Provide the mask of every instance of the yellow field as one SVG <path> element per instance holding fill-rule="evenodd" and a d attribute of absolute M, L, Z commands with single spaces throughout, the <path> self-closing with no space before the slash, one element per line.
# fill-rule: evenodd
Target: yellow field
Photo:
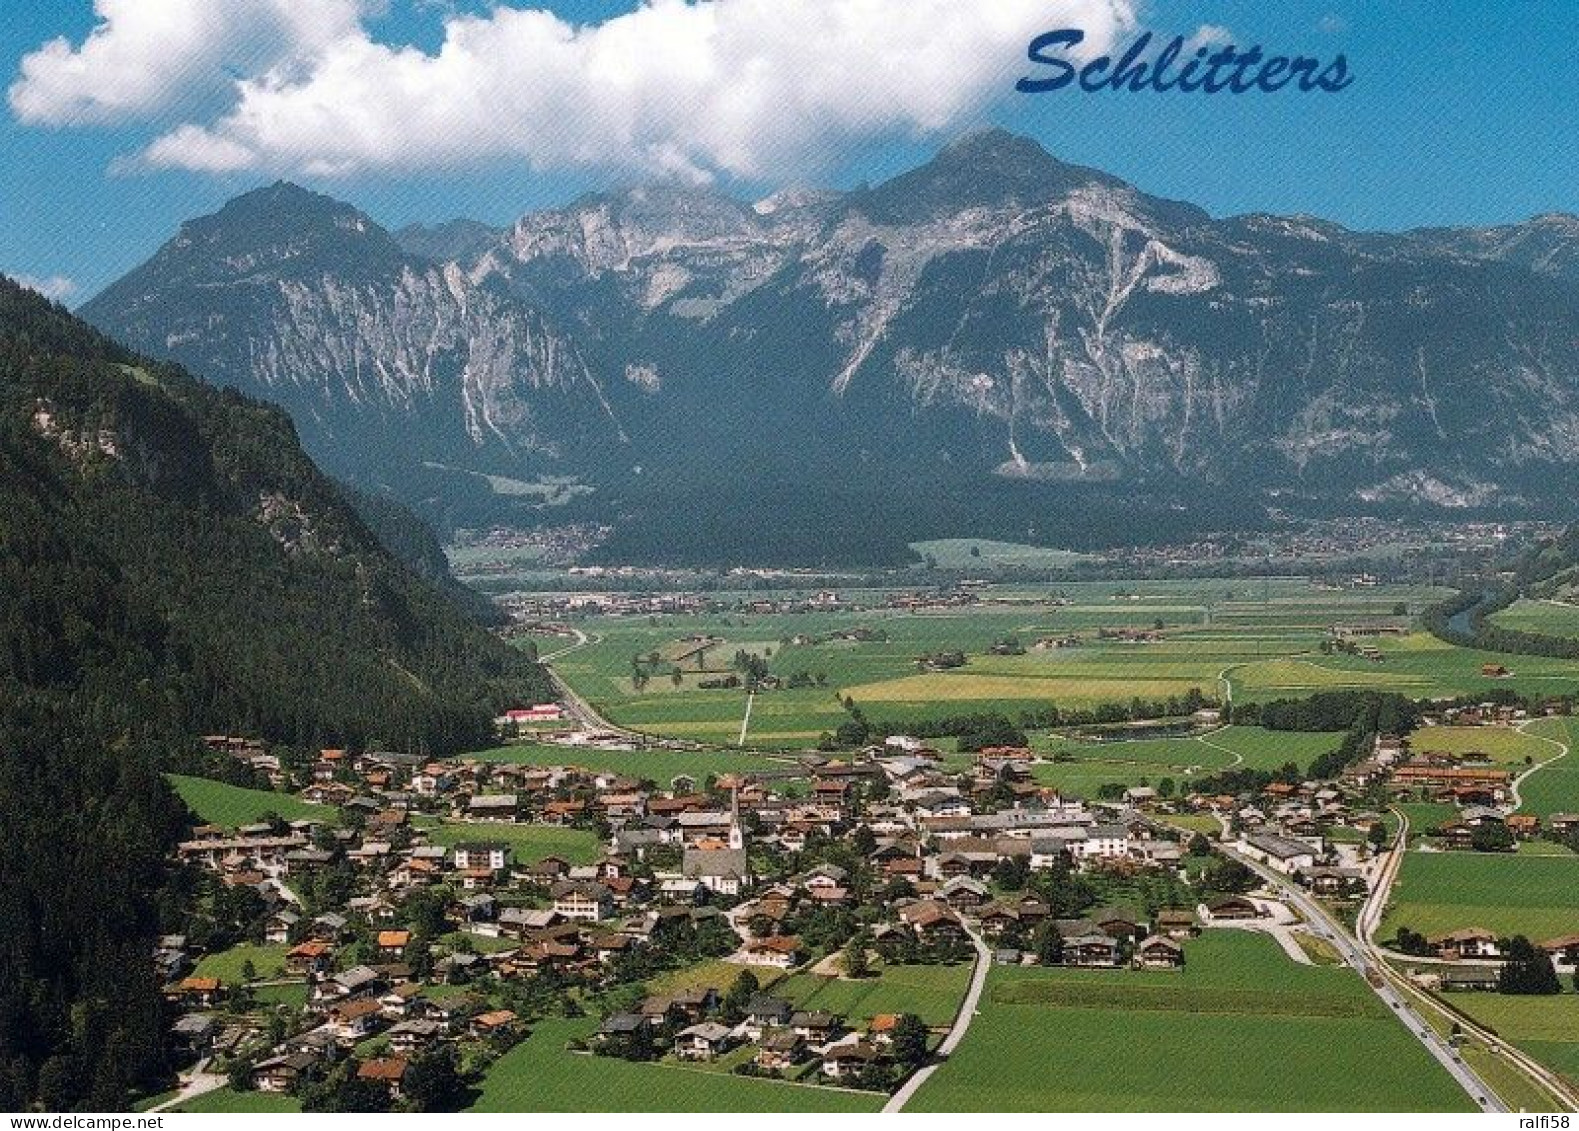
<path fill-rule="evenodd" d="M 845 688 L 843 692 L 858 703 L 1014 700 L 1055 700 L 1061 704 L 1125 702 L 1133 697 L 1160 698 L 1182 694 L 1194 685 L 1211 695 L 1215 682 L 1196 679 L 1149 680 L 1139 679 L 1098 678 L 1073 674 L 1042 678 L 1026 676 L 958 674 L 944 672 L 923 674 Z"/>
<path fill-rule="evenodd" d="M 1231 676 L 1236 689 L 1297 692 L 1354 688 L 1373 688 L 1406 690 L 1429 685 L 1429 680 L 1407 674 L 1387 672 L 1382 665 L 1363 671 L 1347 670 L 1326 667 L 1318 660 L 1285 659 L 1253 663 L 1236 669 Z"/>
<path fill-rule="evenodd" d="M 1536 762 L 1545 762 L 1560 752 L 1558 747 L 1512 728 L 1511 727 L 1430 727 L 1421 729 L 1412 736 L 1412 746 L 1417 752 L 1438 751 L 1457 754 L 1484 753 L 1491 761 L 1508 764 L 1524 764 L 1527 757 Z"/>

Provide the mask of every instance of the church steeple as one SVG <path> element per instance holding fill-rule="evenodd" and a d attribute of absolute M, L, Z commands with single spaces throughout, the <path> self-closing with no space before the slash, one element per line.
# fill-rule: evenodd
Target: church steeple
<path fill-rule="evenodd" d="M 728 844 L 730 849 L 738 850 L 745 848 L 744 833 L 740 818 L 738 799 L 738 786 L 731 788 L 731 817 L 728 836 Z"/>

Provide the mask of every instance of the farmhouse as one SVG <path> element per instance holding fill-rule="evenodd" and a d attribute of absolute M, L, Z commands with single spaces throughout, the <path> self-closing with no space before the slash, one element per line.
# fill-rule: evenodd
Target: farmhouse
<path fill-rule="evenodd" d="M 1205 906 L 1209 919 L 1228 921 L 1257 919 L 1265 916 L 1266 912 L 1251 900 L 1243 896 L 1231 895 L 1218 898 Z"/>
<path fill-rule="evenodd" d="M 686 1027 L 677 1035 L 675 1047 L 676 1054 L 684 1059 L 712 1060 L 728 1049 L 733 1030 L 728 1026 L 714 1021 L 706 1021 Z"/>
<path fill-rule="evenodd" d="M 1240 842 L 1240 850 L 1245 855 L 1257 860 L 1286 875 L 1293 875 L 1302 870 L 1309 870 L 1315 863 L 1317 852 L 1311 846 L 1300 841 L 1267 833 L 1255 833 L 1243 837 Z"/>
<path fill-rule="evenodd" d="M 1427 944 L 1435 955 L 1450 961 L 1465 959 L 1495 959 L 1503 956 L 1497 936 L 1484 928 L 1466 928 L 1428 938 Z"/>
<path fill-rule="evenodd" d="M 1142 940 L 1135 949 L 1135 965 L 1145 969 L 1168 969 L 1183 966 L 1185 959 L 1183 947 L 1176 941 L 1159 935 L 1155 935 Z"/>

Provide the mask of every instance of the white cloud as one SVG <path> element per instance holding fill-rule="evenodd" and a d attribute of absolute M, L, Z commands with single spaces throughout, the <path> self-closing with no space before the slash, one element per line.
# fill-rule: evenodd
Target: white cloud
<path fill-rule="evenodd" d="M 103 59 L 136 57 L 152 49 L 143 7 L 187 7 L 205 12 L 207 38 L 165 41 L 166 67 L 200 86 L 231 61 L 251 34 L 238 8 L 270 7 L 277 23 L 252 66 L 233 77 L 229 107 L 208 119 L 183 114 L 137 157 L 141 165 L 214 171 L 261 170 L 319 175 L 440 169 L 511 158 L 538 168 L 609 167 L 703 178 L 721 173 L 754 177 L 813 166 L 851 144 L 878 138 L 936 134 L 969 123 L 1025 73 L 1025 45 L 1036 32 L 1067 26 L 1085 30 L 1084 56 L 1106 52 L 1136 24 L 1136 0 L 658 0 L 599 24 L 573 26 L 549 11 L 500 7 L 483 16 L 451 16 L 437 53 L 376 43 L 358 18 L 290 22 L 310 0 L 164 0 L 97 0 L 106 22 L 77 50 L 57 42 L 28 57 L 10 100 L 23 120 L 46 121 L 139 114 L 152 121 L 176 95 L 135 79 L 120 86 L 98 74 Z"/>
<path fill-rule="evenodd" d="M 60 274 L 42 278 L 20 273 L 13 276 L 16 282 L 52 300 L 63 301 L 78 290 L 75 280 Z"/>
<path fill-rule="evenodd" d="M 1191 50 L 1203 47 L 1225 46 L 1234 43 L 1234 37 L 1230 29 L 1222 25 L 1202 24 L 1185 43 L 1186 49 Z"/>
<path fill-rule="evenodd" d="M 1329 13 L 1320 19 L 1317 26 L 1319 31 L 1330 34 L 1336 34 L 1348 31 L 1349 25 L 1347 19 L 1337 13 Z"/>
<path fill-rule="evenodd" d="M 134 121 L 168 111 L 186 101 L 229 92 L 238 75 L 258 72 L 309 57 L 358 30 L 362 6 L 354 0 L 94 0 L 99 23 L 79 47 L 60 37 L 25 56 L 8 96 L 18 120 L 39 125 L 106 124 Z"/>

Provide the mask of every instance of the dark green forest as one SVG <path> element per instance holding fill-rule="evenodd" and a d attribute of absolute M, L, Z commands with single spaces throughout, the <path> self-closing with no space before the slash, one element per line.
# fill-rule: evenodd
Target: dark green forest
<path fill-rule="evenodd" d="M 194 756 L 201 733 L 241 733 L 289 744 L 382 745 L 443 755 L 488 740 L 499 707 L 549 695 L 544 674 L 529 657 L 502 644 L 384 548 L 337 488 L 305 456 L 284 413 L 129 353 L 31 292 L 0 278 L 0 821 L 9 855 L 0 875 L 0 1109 L 114 1109 L 164 1078 L 166 1018 L 149 956 L 171 888 L 167 855 L 189 820 L 159 772 Z"/>

